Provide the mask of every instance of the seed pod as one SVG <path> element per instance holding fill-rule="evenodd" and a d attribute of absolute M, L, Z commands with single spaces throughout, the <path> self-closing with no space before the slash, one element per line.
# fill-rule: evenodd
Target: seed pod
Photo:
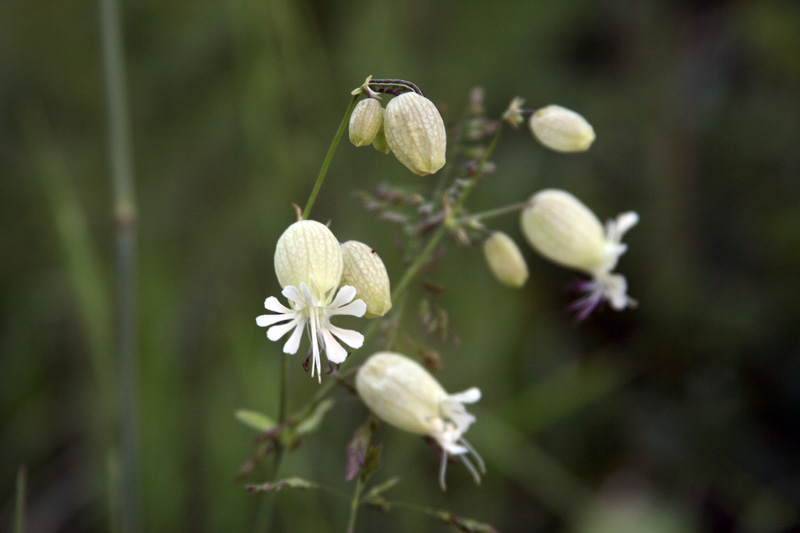
<path fill-rule="evenodd" d="M 505 285 L 512 287 L 522 287 L 529 276 L 527 265 L 521 252 L 515 242 L 506 234 L 502 232 L 494 232 L 484 243 L 483 247 L 484 255 L 489 266 L 496 279 Z"/>
<path fill-rule="evenodd" d="M 531 117 L 529 123 L 531 131 L 538 141 L 546 147 L 559 152 L 578 152 L 588 150 L 595 139 L 595 133 L 593 128 L 584 117 L 573 111 L 557 105 L 550 105 L 536 111 Z"/>
<path fill-rule="evenodd" d="M 592 211 L 571 194 L 563 190 L 549 189 L 533 195 L 521 215 L 521 226 L 523 234 L 531 246 L 544 257 L 560 265 L 592 274 L 605 269 L 605 239 L 602 224 Z"/>
<path fill-rule="evenodd" d="M 278 240 L 275 255 L 275 271 L 281 287 L 292 286 L 299 288 L 301 282 L 305 283 L 316 297 L 321 299 L 333 289 L 338 287 L 343 268 L 343 259 L 338 241 L 331 231 L 323 224 L 310 220 L 301 220 L 290 225 Z"/>
<path fill-rule="evenodd" d="M 387 105 L 384 116 L 384 130 L 388 145 L 399 161 L 416 174 L 420 176 L 435 173 L 445 165 L 446 133 L 443 120 L 436 106 L 428 99 L 414 92 L 408 92 L 395 97 Z"/>
<path fill-rule="evenodd" d="M 368 246 L 358 241 L 349 241 L 341 245 L 341 249 L 343 257 L 343 271 L 340 285 L 350 285 L 356 289 L 356 297 L 364 301 L 367 307 L 365 318 L 374 318 L 386 314 L 391 308 L 390 282 L 387 271 L 383 262 L 375 251 Z"/>
<path fill-rule="evenodd" d="M 383 119 L 383 109 L 379 101 L 374 98 L 366 98 L 358 102 L 351 115 L 349 123 L 349 137 L 351 142 L 357 147 L 366 146 L 372 143 L 376 136 L 381 126 Z"/>

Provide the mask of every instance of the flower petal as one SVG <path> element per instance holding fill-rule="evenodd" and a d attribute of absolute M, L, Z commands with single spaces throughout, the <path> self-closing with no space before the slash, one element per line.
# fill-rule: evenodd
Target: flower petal
<path fill-rule="evenodd" d="M 267 310 L 277 313 L 289 313 L 293 311 L 280 303 L 276 297 L 272 296 L 266 299 L 264 305 Z"/>
<path fill-rule="evenodd" d="M 353 286 L 345 285 L 340 288 L 336 296 L 333 301 L 328 306 L 332 308 L 337 308 L 342 306 L 352 301 L 355 297 L 357 291 Z"/>
<path fill-rule="evenodd" d="M 289 301 L 294 303 L 301 307 L 306 307 L 307 303 L 300 291 L 296 287 L 292 286 L 287 286 L 282 290 L 281 294 L 289 300 Z"/>
<path fill-rule="evenodd" d="M 277 325 L 270 327 L 267 331 L 267 336 L 270 340 L 275 341 L 281 338 L 292 329 L 297 327 L 300 321 L 300 318 L 296 318 L 291 321 L 285 324 Z"/>
<path fill-rule="evenodd" d="M 307 320 L 303 317 L 298 323 L 294 331 L 285 344 L 283 348 L 283 352 L 289 354 L 293 354 L 297 352 Z"/>
<path fill-rule="evenodd" d="M 480 388 L 473 387 L 469 389 L 462 392 L 453 394 L 448 396 L 448 400 L 457 402 L 462 403 L 474 403 L 480 400 L 481 396 Z"/>
<path fill-rule="evenodd" d="M 331 363 L 338 364 L 343 362 L 347 357 L 347 351 L 335 340 L 328 328 L 322 327 L 320 331 L 322 335 L 325 347 L 326 357 Z"/>
<path fill-rule="evenodd" d="M 364 340 L 364 336 L 360 333 L 356 331 L 340 328 L 329 324 L 326 331 L 328 331 L 337 337 L 349 346 L 356 349 L 362 347 Z"/>
<path fill-rule="evenodd" d="M 365 314 L 367 307 L 366 303 L 362 300 L 358 299 L 341 307 L 333 307 L 333 304 L 328 308 L 327 313 L 328 316 L 345 315 L 361 317 Z"/>
<path fill-rule="evenodd" d="M 261 327 L 267 327 L 277 323 L 283 322 L 294 318 L 294 314 L 286 313 L 288 314 L 261 315 L 256 318 L 257 325 Z"/>

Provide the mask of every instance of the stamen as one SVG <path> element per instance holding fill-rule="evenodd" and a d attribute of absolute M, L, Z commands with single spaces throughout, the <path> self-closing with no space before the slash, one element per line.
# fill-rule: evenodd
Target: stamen
<path fill-rule="evenodd" d="M 446 487 L 445 478 L 448 459 L 448 455 L 446 451 L 442 450 L 441 453 L 441 460 L 439 472 L 439 483 L 442 490 L 446 492 Z"/>

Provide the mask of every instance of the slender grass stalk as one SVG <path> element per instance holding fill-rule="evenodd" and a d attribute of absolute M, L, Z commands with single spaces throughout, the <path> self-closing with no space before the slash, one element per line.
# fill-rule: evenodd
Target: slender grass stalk
<path fill-rule="evenodd" d="M 137 453 L 136 342 L 136 309 L 135 292 L 136 270 L 136 228 L 137 220 L 131 147 L 120 9 L 118 0 L 100 0 L 100 27 L 109 147 L 110 169 L 113 193 L 113 213 L 116 237 L 116 342 L 120 431 L 122 455 L 122 483 L 121 514 L 123 532 L 134 533 L 140 531 L 140 522 Z"/>
<path fill-rule="evenodd" d="M 316 181 L 306 205 L 302 215 L 302 219 L 307 219 L 309 215 L 327 173 L 331 161 L 346 128 L 349 122 L 350 117 L 360 96 L 357 93 L 352 99 L 343 118 L 326 155 Z"/>
<path fill-rule="evenodd" d="M 13 533 L 24 533 L 26 521 L 25 517 L 26 505 L 27 479 L 27 474 L 25 466 L 20 466 L 17 470 L 15 504 Z"/>
<path fill-rule="evenodd" d="M 355 528 L 358 508 L 360 503 L 361 495 L 364 485 L 361 474 L 357 478 L 356 485 L 351 499 L 349 519 L 348 520 L 347 533 L 353 533 Z"/>

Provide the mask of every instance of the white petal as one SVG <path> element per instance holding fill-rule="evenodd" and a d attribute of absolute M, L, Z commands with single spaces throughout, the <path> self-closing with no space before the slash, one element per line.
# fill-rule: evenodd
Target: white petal
<path fill-rule="evenodd" d="M 300 283 L 300 289 L 302 293 L 304 301 L 307 305 L 315 306 L 318 304 L 318 300 L 311 292 L 309 288 L 305 283 Z"/>
<path fill-rule="evenodd" d="M 620 238 L 628 231 L 639 222 L 639 215 L 635 212 L 631 211 L 618 215 L 617 220 L 617 231 Z"/>
<path fill-rule="evenodd" d="M 302 294 L 296 287 L 292 286 L 286 286 L 282 291 L 282 295 L 292 302 L 300 305 L 301 307 L 307 305 L 307 303 L 304 299 Z"/>
<path fill-rule="evenodd" d="M 267 298 L 264 305 L 267 310 L 278 313 L 289 313 L 293 311 L 280 303 L 276 297 L 272 296 Z"/>
<path fill-rule="evenodd" d="M 283 322 L 295 318 L 294 313 L 289 314 L 263 315 L 258 316 L 256 319 L 257 325 L 261 327 L 267 327 L 277 323 Z"/>
<path fill-rule="evenodd" d="M 298 326 L 299 319 L 295 318 L 295 319 L 285 324 L 277 325 L 270 327 L 267 331 L 267 336 L 271 341 L 276 341 L 285 335 L 289 331 L 294 328 Z"/>
<path fill-rule="evenodd" d="M 476 386 L 465 391 L 448 396 L 448 400 L 449 400 L 461 403 L 474 403 L 480 400 L 481 396 L 481 392 Z"/>
<path fill-rule="evenodd" d="M 328 305 L 332 308 L 337 308 L 342 306 L 352 301 L 355 296 L 357 291 L 353 286 L 345 285 L 340 288 L 336 296 L 333 301 Z"/>
<path fill-rule="evenodd" d="M 364 340 L 364 336 L 357 331 L 340 328 L 329 324 L 327 331 L 329 331 L 349 346 L 356 349 L 362 347 Z"/>
<path fill-rule="evenodd" d="M 366 303 L 359 299 L 343 306 L 336 308 L 331 304 L 327 311 L 328 316 L 342 315 L 346 315 L 360 317 L 364 316 L 367 308 Z"/>
<path fill-rule="evenodd" d="M 327 359 L 332 363 L 337 364 L 343 362 L 347 356 L 347 351 L 335 340 L 330 331 L 324 327 L 320 329 L 323 337 Z"/>
<path fill-rule="evenodd" d="M 285 344 L 283 348 L 284 353 L 293 354 L 297 352 L 307 320 L 303 319 L 298 324 L 294 331 Z"/>

